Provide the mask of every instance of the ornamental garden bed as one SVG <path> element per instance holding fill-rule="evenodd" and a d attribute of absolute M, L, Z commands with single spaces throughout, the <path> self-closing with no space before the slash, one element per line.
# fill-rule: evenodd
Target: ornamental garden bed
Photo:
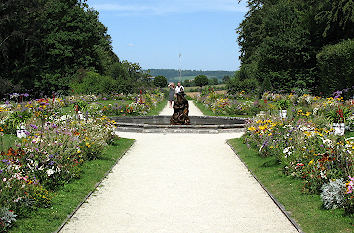
<path fill-rule="evenodd" d="M 73 96 L 64 99 L 60 98 L 46 98 L 18 103 L 4 103 L 0 109 L 0 179 L 0 232 L 5 232 L 9 230 L 13 232 L 46 232 L 56 230 L 65 219 L 88 193 L 94 189 L 96 184 L 132 144 L 131 140 L 119 138 L 114 131 L 114 123 L 105 114 L 107 110 L 104 104 L 99 108 L 97 96 Z M 130 101 L 129 107 L 124 109 L 122 114 L 137 115 L 146 114 L 150 111 L 156 111 L 165 105 L 163 94 L 155 93 L 148 93 L 144 95 L 131 95 L 127 97 L 119 96 L 126 99 L 103 100 L 106 105 L 108 101 Z M 19 125 L 23 126 L 22 138 L 15 137 Z"/>
<path fill-rule="evenodd" d="M 241 141 L 235 139 L 232 142 L 236 150 L 242 147 L 240 154 L 252 171 L 264 178 L 265 185 L 274 196 L 278 196 L 281 203 L 294 214 L 295 219 L 299 222 L 306 232 L 353 232 L 354 192 L 354 156 L 353 119 L 354 108 L 352 100 L 344 100 L 339 96 L 326 98 L 307 95 L 298 96 L 294 94 L 283 95 L 271 93 L 265 93 L 261 100 L 253 100 L 243 92 L 232 96 L 220 96 L 210 91 L 201 96 L 197 100 L 206 114 L 215 115 L 235 114 L 235 106 L 244 106 L 245 113 L 250 112 L 259 113 L 248 121 L 246 125 L 246 132 Z M 345 123 L 346 131 L 344 135 L 337 133 L 333 127 L 333 123 L 341 123 Z M 286 111 L 286 116 L 278 114 L 280 110 Z M 253 102 L 253 105 L 242 105 L 246 102 Z"/>

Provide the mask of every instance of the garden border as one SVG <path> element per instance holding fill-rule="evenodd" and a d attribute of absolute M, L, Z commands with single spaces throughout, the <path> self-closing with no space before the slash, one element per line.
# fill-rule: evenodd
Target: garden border
<path fill-rule="evenodd" d="M 93 190 L 87 195 L 85 197 L 72 212 L 71 214 L 67 216 L 67 217 L 59 228 L 53 233 L 59 233 L 71 219 L 74 215 L 79 209 L 92 195 L 103 182 L 112 171 L 115 166 L 119 164 L 120 160 L 125 156 L 134 144 L 135 142 L 125 151 L 124 152 L 121 157 L 117 159 L 117 160 L 111 168 L 105 173 L 103 178 L 98 182 L 96 184 Z"/>
<path fill-rule="evenodd" d="M 250 173 L 253 177 L 260 185 L 262 188 L 268 195 L 281 211 L 285 216 L 291 223 L 296 229 L 298 232 L 303 233 L 304 233 L 296 221 L 292 218 L 290 214 L 280 202 L 274 197 L 260 181 L 255 175 L 252 170 L 249 169 L 247 165 L 242 159 L 231 144 L 230 145 L 229 140 L 226 140 L 226 144 L 232 149 L 234 153 L 240 160 Z"/>

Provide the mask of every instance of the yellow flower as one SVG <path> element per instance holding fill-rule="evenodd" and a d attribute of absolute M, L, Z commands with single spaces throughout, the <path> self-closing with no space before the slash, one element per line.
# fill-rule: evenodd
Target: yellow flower
<path fill-rule="evenodd" d="M 255 131 L 257 129 L 254 127 L 249 127 L 248 130 L 251 131 Z"/>
<path fill-rule="evenodd" d="M 314 163 L 314 160 L 311 160 L 308 165 L 310 165 Z"/>
<path fill-rule="evenodd" d="M 307 117 L 311 115 L 311 113 L 310 112 L 306 112 L 306 114 L 305 114 Z"/>
<path fill-rule="evenodd" d="M 305 131 L 304 134 L 308 137 L 312 136 L 311 135 L 311 132 Z"/>

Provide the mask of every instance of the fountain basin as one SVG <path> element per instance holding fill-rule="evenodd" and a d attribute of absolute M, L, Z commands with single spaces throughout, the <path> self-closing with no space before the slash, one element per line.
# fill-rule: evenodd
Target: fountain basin
<path fill-rule="evenodd" d="M 128 132 L 151 133 L 201 133 L 212 134 L 234 132 L 243 132 L 244 130 L 246 118 L 230 117 L 208 116 L 190 116 L 191 125 L 170 125 L 170 116 L 138 116 L 136 117 L 111 117 L 111 119 L 115 121 L 117 126 L 116 131 L 121 132 Z"/>

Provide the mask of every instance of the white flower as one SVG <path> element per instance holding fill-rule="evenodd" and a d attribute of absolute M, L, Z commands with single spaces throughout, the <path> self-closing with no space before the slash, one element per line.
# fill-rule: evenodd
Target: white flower
<path fill-rule="evenodd" d="M 322 139 L 322 141 L 326 146 L 331 147 L 333 146 L 333 144 L 332 140 L 328 139 Z"/>
<path fill-rule="evenodd" d="M 56 172 L 52 169 L 48 169 L 47 171 L 47 175 L 50 176 L 54 174 Z"/>

